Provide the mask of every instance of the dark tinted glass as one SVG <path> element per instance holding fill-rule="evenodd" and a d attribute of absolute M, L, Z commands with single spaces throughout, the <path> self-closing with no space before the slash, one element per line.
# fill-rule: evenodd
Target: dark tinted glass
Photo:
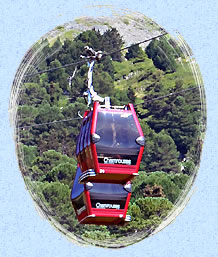
<path fill-rule="evenodd" d="M 108 209 L 124 209 L 128 193 L 123 187 L 123 185 L 117 184 L 96 183 L 94 183 L 92 188 L 89 190 L 90 194 L 91 202 L 93 208 Z"/>
<path fill-rule="evenodd" d="M 87 145 L 88 136 L 88 133 L 90 121 L 90 117 L 87 117 L 87 121 L 85 127 L 85 131 L 84 142 L 83 143 L 85 149 Z"/>
<path fill-rule="evenodd" d="M 71 193 L 71 198 L 72 200 L 76 198 L 84 192 L 84 185 L 79 183 L 79 177 L 80 177 L 82 173 L 80 168 L 78 166 L 76 173 L 74 180 L 74 181 Z"/>
<path fill-rule="evenodd" d="M 90 115 L 88 129 L 87 140 L 87 144 L 89 147 L 90 143 L 90 137 L 91 127 L 92 119 L 92 115 Z"/>
<path fill-rule="evenodd" d="M 74 202 L 72 202 L 77 211 L 77 214 L 80 215 L 82 211 L 84 211 L 86 208 L 83 196 L 83 194 L 81 195 L 77 198 L 72 201 Z"/>
<path fill-rule="evenodd" d="M 80 139 L 80 153 L 83 149 L 83 144 L 85 135 L 86 127 L 86 123 L 87 125 L 86 119 L 83 123 L 81 136 Z"/>
<path fill-rule="evenodd" d="M 136 138 L 140 136 L 135 123 L 133 116 L 131 112 L 99 112 L 97 117 L 97 121 L 96 132 L 100 137 L 100 141 L 96 143 L 98 158 L 100 163 L 120 164 L 129 165 L 135 165 L 137 160 L 138 152 L 139 154 L 140 146 L 135 142 Z"/>

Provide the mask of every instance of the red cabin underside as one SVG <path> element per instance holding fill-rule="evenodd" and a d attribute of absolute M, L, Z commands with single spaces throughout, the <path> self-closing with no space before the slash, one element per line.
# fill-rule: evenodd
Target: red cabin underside
<path fill-rule="evenodd" d="M 121 225 L 125 224 L 125 220 L 126 214 L 124 217 L 124 210 L 120 210 L 119 213 L 116 209 L 116 211 L 110 210 L 103 210 L 95 209 L 93 208 L 92 210 L 93 214 L 91 215 L 87 215 L 87 212 L 82 215 L 78 216 L 78 219 L 81 224 L 88 224 L 107 225 Z"/>
<path fill-rule="evenodd" d="M 99 171 L 104 170 L 104 172 L 99 172 L 92 175 L 90 175 L 89 171 L 85 172 L 83 172 L 83 176 L 81 178 L 81 183 L 88 182 L 86 181 L 95 182 L 103 182 L 107 181 L 107 183 L 114 183 L 123 184 L 127 182 L 125 181 L 131 181 L 134 177 L 138 175 L 138 173 L 134 173 L 135 169 L 135 167 L 131 168 L 127 167 L 120 166 L 122 167 L 113 167 L 115 166 L 110 167 L 108 166 L 106 167 L 102 165 L 99 165 L 100 169 L 101 170 Z"/>

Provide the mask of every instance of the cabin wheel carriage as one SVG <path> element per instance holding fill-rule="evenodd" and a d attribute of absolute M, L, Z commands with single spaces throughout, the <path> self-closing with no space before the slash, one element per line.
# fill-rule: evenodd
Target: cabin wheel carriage
<path fill-rule="evenodd" d="M 111 183 L 101 183 L 89 182 L 81 184 L 79 181 L 82 171 L 78 165 L 71 193 L 71 199 L 77 218 L 81 224 L 87 224 L 110 225 L 122 225 L 131 220 L 131 217 L 127 213 L 128 205 L 130 200 L 131 194 L 131 185 L 130 181 L 125 184 Z"/>
<path fill-rule="evenodd" d="M 143 153 L 145 141 L 141 127 L 132 104 L 120 107 L 116 107 L 101 105 L 97 102 L 94 102 L 93 106 L 93 110 L 85 112 L 79 136 L 78 135 L 76 150 L 76 154 L 82 173 L 79 179 L 80 183 L 84 183 L 88 181 L 114 183 L 125 183 L 132 180 L 137 175 Z"/>

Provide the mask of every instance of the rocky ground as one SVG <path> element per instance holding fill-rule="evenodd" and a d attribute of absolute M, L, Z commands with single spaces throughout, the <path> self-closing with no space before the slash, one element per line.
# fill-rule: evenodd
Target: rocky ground
<path fill-rule="evenodd" d="M 46 34 L 43 38 L 47 38 L 50 40 L 55 38 L 67 32 L 72 31 L 72 36 L 75 37 L 79 33 L 83 31 L 89 30 L 94 28 L 102 33 L 111 28 L 115 27 L 123 38 L 125 46 L 145 40 L 158 35 L 165 32 L 165 30 L 159 26 L 154 22 L 150 19 L 143 15 L 136 13 L 138 14 L 124 15 L 118 15 L 110 17 L 100 17 L 96 18 L 92 17 L 82 17 L 64 24 L 58 27 Z M 141 47 L 146 47 L 148 43 L 146 43 L 141 45 Z"/>

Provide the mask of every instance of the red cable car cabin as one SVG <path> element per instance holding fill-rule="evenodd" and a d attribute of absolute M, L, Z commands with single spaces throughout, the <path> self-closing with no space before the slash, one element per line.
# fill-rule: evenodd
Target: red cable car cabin
<path fill-rule="evenodd" d="M 79 178 L 82 174 L 79 166 L 78 166 L 71 193 L 71 198 L 74 209 L 76 213 L 77 218 L 81 224 L 87 224 L 110 225 L 123 225 L 125 222 L 130 221 L 131 217 L 128 215 L 126 215 L 131 195 L 131 183 L 129 182 L 124 185 L 120 184 L 98 183 L 93 183 L 89 182 L 82 184 L 79 183 Z"/>
<path fill-rule="evenodd" d="M 106 108 L 97 102 L 94 102 L 93 109 L 92 111 L 86 111 L 84 117 L 79 136 L 77 141 L 76 152 L 77 158 L 83 173 L 80 178 L 80 182 L 92 181 L 99 182 L 124 183 L 133 179 L 136 174 L 137 176 L 143 152 L 145 142 L 143 133 L 135 112 L 133 105 L 129 103 L 126 107 Z"/>

